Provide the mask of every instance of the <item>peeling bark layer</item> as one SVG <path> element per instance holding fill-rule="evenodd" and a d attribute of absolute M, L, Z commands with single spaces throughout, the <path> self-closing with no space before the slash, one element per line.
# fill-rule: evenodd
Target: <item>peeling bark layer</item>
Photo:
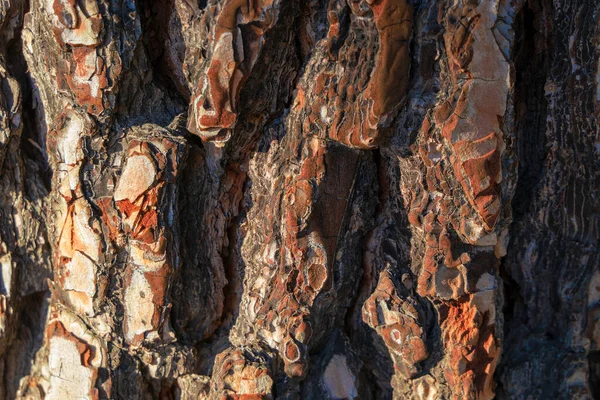
<path fill-rule="evenodd" d="M 236 398 L 383 399 L 590 399 L 600 396 L 600 138 L 600 5 L 586 0 L 169 0 L 10 0 L 0 6 L 0 399 L 57 399 Z"/>

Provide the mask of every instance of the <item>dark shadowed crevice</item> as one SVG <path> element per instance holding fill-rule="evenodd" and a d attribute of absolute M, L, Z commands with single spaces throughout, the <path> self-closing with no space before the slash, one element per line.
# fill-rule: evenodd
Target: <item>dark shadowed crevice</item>
<path fill-rule="evenodd" d="M 227 232 L 229 244 L 225 251 L 224 267 L 227 283 L 223 289 L 224 293 L 224 305 L 222 317 L 222 325 L 231 326 L 237 317 L 239 310 L 239 302 L 241 298 L 241 284 L 243 280 L 243 276 L 239 273 L 238 262 L 242 258 L 239 254 L 238 239 L 237 241 L 239 222 L 242 218 L 234 218 L 235 223 L 231 225 Z"/>
<path fill-rule="evenodd" d="M 589 382 L 592 393 L 595 399 L 600 399 L 600 351 L 593 351 L 588 354 L 589 370 L 590 371 Z"/>
<path fill-rule="evenodd" d="M 546 100 L 544 86 L 546 82 L 550 65 L 549 43 L 545 32 L 539 32 L 539 27 L 542 23 L 543 13 L 542 9 L 533 10 L 528 2 L 516 18 L 516 32 L 515 65 L 516 76 L 515 89 L 515 115 L 517 139 L 517 151 L 519 163 L 518 176 L 518 183 L 512 203 L 515 221 L 519 220 L 528 210 L 537 187 L 543 175 L 544 163 L 546 156 L 546 121 L 548 105 Z"/>
<path fill-rule="evenodd" d="M 524 221 L 531 211 L 542 179 L 545 173 L 545 164 L 547 155 L 546 142 L 546 129 L 548 106 L 545 89 L 551 63 L 551 35 L 549 22 L 552 14 L 552 4 L 546 0 L 532 0 L 526 2 L 515 18 L 513 27 L 515 31 L 514 64 L 515 78 L 514 97 L 515 133 L 516 139 L 515 148 L 518 159 L 518 180 L 511 206 L 513 219 L 510 229 L 511 240 L 508 246 L 508 255 L 502 258 L 499 270 L 504 292 L 503 298 L 504 338 L 503 350 L 504 355 L 500 362 L 495 379 L 498 384 L 497 395 L 500 399 L 506 396 L 503 385 L 504 369 L 510 369 L 509 365 L 513 357 L 510 353 L 515 340 L 520 340 L 524 324 L 520 320 L 524 306 L 523 289 L 519 283 L 522 279 L 514 274 L 520 270 L 508 264 L 516 259 L 511 253 L 520 251 L 520 243 L 513 243 L 523 228 Z"/>
<path fill-rule="evenodd" d="M 224 270 L 227 283 L 223 289 L 224 300 L 220 330 L 225 330 L 228 335 L 231 328 L 235 322 L 239 313 L 239 307 L 243 289 L 242 285 L 244 277 L 245 266 L 244 261 L 241 255 L 241 246 L 245 236 L 242 228 L 240 228 L 245 217 L 246 210 L 242 210 L 242 214 L 233 219 L 227 231 L 228 241 L 228 246 L 224 249 L 223 262 Z"/>
<path fill-rule="evenodd" d="M 19 306 L 14 315 L 14 319 L 10 323 L 16 330 L 16 334 L 5 354 L 5 359 L 8 361 L 3 372 L 5 382 L 0 381 L 0 384 L 4 384 L 7 391 L 7 398 L 15 398 L 18 388 L 10 383 L 20 382 L 20 378 L 28 375 L 31 371 L 32 363 L 38 350 L 43 342 L 43 329 L 46 319 L 46 315 L 48 304 L 46 292 L 36 292 L 18 299 Z"/>
<path fill-rule="evenodd" d="M 549 45 L 546 32 L 538 32 L 544 18 L 544 11 L 537 2 L 527 2 L 515 18 L 515 48 L 514 53 L 515 87 L 514 91 L 515 111 L 516 150 L 519 164 L 518 173 L 518 182 L 512 202 L 513 220 L 511 227 L 511 238 L 521 227 L 522 221 L 528 212 L 543 174 L 546 155 L 546 132 L 547 102 L 544 89 L 550 65 Z M 503 280 L 504 292 L 504 306 L 505 330 L 509 328 L 516 304 L 522 303 L 521 292 L 517 282 L 505 264 L 509 258 L 504 256 L 500 269 L 500 274 Z M 512 247 L 512 242 L 509 246 L 509 252 Z M 535 3 L 534 9 L 530 3 Z"/>
<path fill-rule="evenodd" d="M 52 173 L 48 163 L 48 157 L 46 151 L 46 132 L 41 130 L 38 121 L 44 121 L 45 117 L 43 106 L 40 101 L 35 101 L 33 89 L 29 75 L 27 63 L 24 56 L 22 35 L 23 23 L 23 17 L 29 10 L 29 0 L 23 4 L 23 10 L 18 18 L 19 24 L 15 29 L 13 38 L 6 45 L 6 66 L 11 75 L 18 81 L 22 98 L 22 118 L 23 128 L 20 145 L 21 154 L 32 162 L 25 163 L 26 167 L 24 170 L 26 174 L 36 174 L 29 179 L 40 181 L 48 192 L 50 190 Z M 25 185 L 26 195 L 33 200 L 37 200 L 37 191 L 27 190 L 31 185 Z"/>
<path fill-rule="evenodd" d="M 167 56 L 169 35 L 169 25 L 174 6 L 173 1 L 155 2 L 143 0 L 134 4 L 141 27 L 141 35 L 136 50 L 126 54 L 132 58 L 130 62 L 123 63 L 125 67 L 119 79 L 119 89 L 116 102 L 115 111 L 117 126 L 138 126 L 148 122 L 162 126 L 167 126 L 178 116 L 185 113 L 187 106 L 187 97 L 186 88 L 177 80 L 175 75 L 180 72 L 177 66 L 169 65 Z"/>
<path fill-rule="evenodd" d="M 142 41 L 153 71 L 153 79 L 158 86 L 177 102 L 183 104 L 187 104 L 190 94 L 187 87 L 183 87 L 176 77 L 184 71 L 174 71 L 173 69 L 181 66 L 171 65 L 167 53 L 170 49 L 166 46 L 171 46 L 176 47 L 175 44 L 171 44 L 171 40 L 183 41 L 182 37 L 171 37 L 177 34 L 170 29 L 170 24 L 178 24 L 177 28 L 182 29 L 181 24 L 178 20 L 171 21 L 172 16 L 175 11 L 175 0 L 154 1 L 142 0 L 139 4 L 143 35 Z M 184 57 L 183 53 L 178 56 Z"/>
<path fill-rule="evenodd" d="M 35 356 L 42 344 L 48 297 L 46 279 L 51 277 L 50 253 L 43 213 L 43 205 L 50 189 L 52 173 L 48 164 L 45 126 L 37 124 L 44 121 L 43 105 L 35 101 L 27 63 L 24 56 L 22 35 L 24 16 L 29 10 L 29 0 L 5 5 L 2 11 L 0 30 L 0 51 L 3 63 L 9 75 L 15 79 L 18 89 L 12 86 L 11 80 L 0 79 L 2 87 L 2 101 L 9 103 L 2 105 L 13 109 L 22 129 L 19 137 L 17 131 L 9 132 L 9 143 L 0 162 L 10 163 L 5 169 L 0 164 L 0 190 L 9 191 L 8 202 L 0 205 L 0 244 L 4 247 L 0 253 L 11 255 L 12 263 L 8 266 L 12 271 L 10 282 L 4 282 L 2 291 L 8 302 L 0 312 L 6 316 L 4 331 L 0 333 L 0 397 L 15 398 L 22 378 L 30 373 Z M 21 220 L 28 216 L 33 217 L 38 224 L 26 225 L 35 227 L 37 234 L 46 243 L 37 243 L 38 253 L 29 239 L 28 233 L 19 232 L 24 224 L 11 214 L 16 211 L 20 213 L 25 209 Z M 21 201 L 12 203 L 22 196 Z M 7 277 L 1 272 L 2 278 Z"/>

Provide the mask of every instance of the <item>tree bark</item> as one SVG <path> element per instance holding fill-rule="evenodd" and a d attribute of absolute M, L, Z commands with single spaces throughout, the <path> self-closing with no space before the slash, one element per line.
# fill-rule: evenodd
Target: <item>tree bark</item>
<path fill-rule="evenodd" d="M 0 399 L 272 399 L 600 399 L 600 2 L 579 0 L 7 0 L 0 3 Z"/>

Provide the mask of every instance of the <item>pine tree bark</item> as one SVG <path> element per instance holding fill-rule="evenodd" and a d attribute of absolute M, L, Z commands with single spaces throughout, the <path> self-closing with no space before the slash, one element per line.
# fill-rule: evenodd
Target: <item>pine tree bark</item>
<path fill-rule="evenodd" d="M 575 0 L 7 0 L 0 3 L 0 399 L 215 399 L 230 398 L 351 399 L 600 399 L 600 2 Z"/>

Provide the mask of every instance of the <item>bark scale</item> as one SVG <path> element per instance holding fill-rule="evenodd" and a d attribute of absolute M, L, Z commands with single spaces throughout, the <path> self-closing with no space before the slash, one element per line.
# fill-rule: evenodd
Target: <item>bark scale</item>
<path fill-rule="evenodd" d="M 501 399 L 590 398 L 600 396 L 600 202 L 597 189 L 600 183 L 600 4 L 583 0 L 199 0 L 9 0 L 0 9 L 0 398 L 68 399 L 73 398 L 312 398 Z"/>

